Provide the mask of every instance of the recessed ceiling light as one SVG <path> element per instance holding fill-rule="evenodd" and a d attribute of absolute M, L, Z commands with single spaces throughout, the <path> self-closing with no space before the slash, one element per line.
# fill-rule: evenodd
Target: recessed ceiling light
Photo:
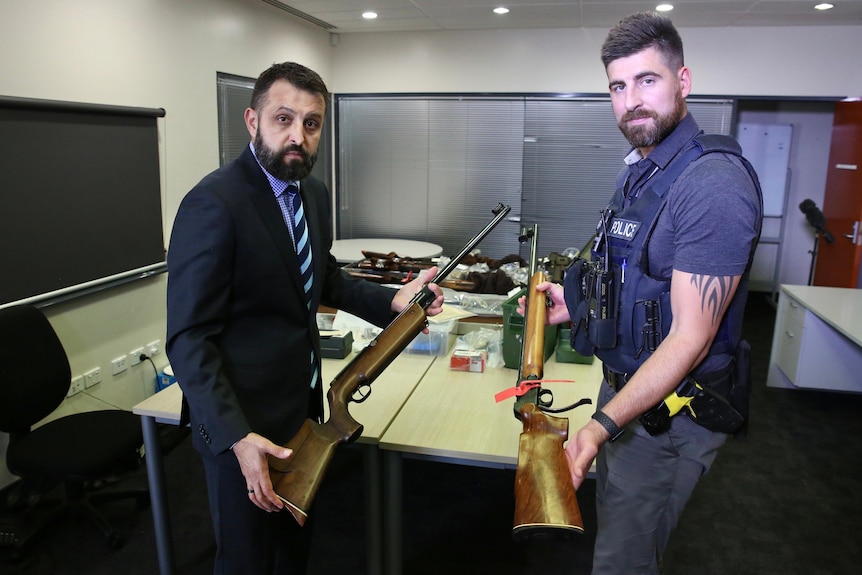
<path fill-rule="evenodd" d="M 661 4 L 655 7 L 658 12 L 667 12 L 673 10 L 673 5 L 669 4 Z"/>
<path fill-rule="evenodd" d="M 498 7 L 493 9 L 494 14 L 503 15 L 509 13 L 509 9 L 505 7 Z"/>
<path fill-rule="evenodd" d="M 377 18 L 378 16 L 379 15 L 375 12 L 371 11 L 367 11 L 362 14 L 363 19 L 372 20 Z"/>
<path fill-rule="evenodd" d="M 822 4 L 815 5 L 815 9 L 823 11 L 824 10 L 828 10 L 834 7 L 832 4 L 826 3 L 820 3 Z"/>

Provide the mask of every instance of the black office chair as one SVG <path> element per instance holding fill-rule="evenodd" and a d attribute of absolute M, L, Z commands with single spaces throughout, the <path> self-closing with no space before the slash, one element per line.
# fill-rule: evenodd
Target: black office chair
<path fill-rule="evenodd" d="M 126 491 L 105 490 L 93 491 L 92 487 L 120 472 L 128 472 L 140 464 L 140 451 L 143 441 L 139 418 L 130 412 L 119 410 L 92 411 L 65 416 L 38 427 L 32 427 L 54 411 L 65 398 L 71 383 L 71 370 L 65 350 L 50 323 L 40 310 L 27 304 L 0 309 L 0 431 L 10 433 L 5 462 L 10 472 L 22 479 L 20 488 L 31 493 L 39 493 L 51 486 L 64 486 L 64 496 L 58 504 L 50 506 L 50 498 L 31 497 L 29 508 L 8 517 L 0 526 L 0 544 L 15 546 L 17 553 L 42 527 L 56 522 L 62 514 L 71 511 L 90 520 L 104 534 L 110 547 L 116 549 L 123 545 L 123 539 L 93 504 L 133 496 L 140 507 L 149 503 L 148 491 L 143 488 Z"/>

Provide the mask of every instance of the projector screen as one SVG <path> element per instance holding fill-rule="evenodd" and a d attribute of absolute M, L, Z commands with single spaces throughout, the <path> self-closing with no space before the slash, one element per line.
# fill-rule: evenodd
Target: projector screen
<path fill-rule="evenodd" d="M 0 285 L 0 308 L 15 303 L 47 304 L 166 271 L 160 179 L 157 118 L 165 116 L 165 110 L 74 103 L 0 96 Z"/>

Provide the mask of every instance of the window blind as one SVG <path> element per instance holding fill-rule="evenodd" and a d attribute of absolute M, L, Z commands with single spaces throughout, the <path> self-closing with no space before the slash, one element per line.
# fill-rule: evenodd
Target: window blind
<path fill-rule="evenodd" d="M 599 211 L 607 205 L 617 176 L 630 147 L 617 128 L 608 96 L 500 96 L 342 95 L 336 97 L 338 153 L 338 238 L 388 237 L 428 241 L 442 245 L 444 254 L 454 254 L 489 219 L 490 209 L 499 202 L 512 205 L 511 222 L 500 224 L 481 244 L 482 253 L 496 259 L 516 252 L 527 258 L 529 245 L 519 246 L 517 239 L 521 225 L 539 224 L 538 250 L 541 255 L 571 247 L 582 249 L 594 233 Z M 689 109 L 706 132 L 730 134 L 735 104 L 732 99 L 688 99 Z"/>
<path fill-rule="evenodd" d="M 368 237 L 409 239 L 434 242 L 442 246 L 444 255 L 453 255 L 491 219 L 491 209 L 499 202 L 518 207 L 521 183 L 523 103 L 518 101 L 405 98 L 378 98 L 338 99 L 339 233 L 342 238 Z M 499 254 L 517 252 L 518 224 L 502 223 L 480 245 L 481 252 L 496 258 Z"/>

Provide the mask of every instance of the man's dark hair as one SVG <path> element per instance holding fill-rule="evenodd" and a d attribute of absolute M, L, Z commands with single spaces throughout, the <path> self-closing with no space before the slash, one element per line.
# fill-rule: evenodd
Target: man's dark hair
<path fill-rule="evenodd" d="M 272 84 L 279 80 L 287 81 L 297 89 L 314 94 L 322 95 L 328 108 L 330 101 L 330 97 L 327 87 L 322 79 L 315 71 L 294 62 L 276 63 L 260 74 L 255 83 L 251 99 L 250 107 L 255 110 L 259 110 Z"/>
<path fill-rule="evenodd" d="M 670 19 L 654 12 L 643 12 L 627 16 L 611 29 L 602 45 L 601 58 L 606 70 L 610 63 L 620 58 L 628 57 L 652 47 L 657 49 L 663 57 L 665 64 L 672 70 L 680 69 L 684 64 L 683 47 L 682 39 Z"/>

